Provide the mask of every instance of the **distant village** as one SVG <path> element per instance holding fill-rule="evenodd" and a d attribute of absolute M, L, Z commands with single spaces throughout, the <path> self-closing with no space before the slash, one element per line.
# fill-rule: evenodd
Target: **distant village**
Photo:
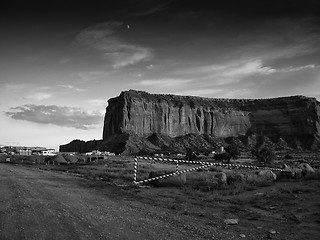
<path fill-rule="evenodd" d="M 10 146 L 0 145 L 0 153 L 10 155 L 22 155 L 26 156 L 37 155 L 48 156 L 52 156 L 56 154 L 55 149 L 53 149 L 42 147 L 34 147 L 16 146 Z"/>
<path fill-rule="evenodd" d="M 0 145 L 0 156 L 5 156 L 5 161 L 10 162 L 15 160 L 18 156 L 30 158 L 33 163 L 41 163 L 52 164 L 56 163 L 58 164 L 63 163 L 86 162 L 90 162 L 102 159 L 106 159 L 108 155 L 109 156 L 114 156 L 115 154 L 110 152 L 94 150 L 95 151 L 87 152 L 82 154 L 75 152 L 57 152 L 53 149 L 44 147 L 36 147 L 16 146 L 12 146 Z"/>
<path fill-rule="evenodd" d="M 18 155 L 29 156 L 34 155 L 49 156 L 53 156 L 58 154 L 61 152 L 56 152 L 55 149 L 48 148 L 44 147 L 34 147 L 16 146 L 12 146 L 0 145 L 0 153 L 10 155 Z M 103 152 L 96 150 L 89 152 L 83 154 L 88 155 L 114 155 L 114 153 L 107 152 Z M 69 155 L 78 154 L 75 152 L 68 152 Z"/>
<path fill-rule="evenodd" d="M 81 153 L 77 152 L 58 152 L 51 148 L 41 147 L 12 146 L 0 145 L 0 161 L 11 162 L 18 162 L 22 160 L 23 162 L 27 161 L 33 164 L 37 163 L 48 164 L 56 164 L 83 163 L 87 163 L 96 161 L 101 160 L 106 160 L 108 156 L 113 156 L 116 154 L 111 152 L 105 151 L 94 150 L 90 152 Z M 216 154 L 225 152 L 224 148 L 220 146 L 220 148 L 210 154 L 210 156 L 214 156 Z M 186 154 L 179 153 L 177 154 L 171 155 L 171 157 L 181 158 L 185 158 Z M 154 153 L 154 157 L 162 157 L 168 154 L 158 153 Z M 194 155 L 194 152 L 191 153 Z"/>

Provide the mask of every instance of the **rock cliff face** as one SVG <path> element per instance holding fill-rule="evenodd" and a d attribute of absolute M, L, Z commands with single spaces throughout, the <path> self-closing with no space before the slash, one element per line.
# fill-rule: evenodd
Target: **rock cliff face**
<path fill-rule="evenodd" d="M 126 132 L 131 132 L 141 137 L 147 137 L 154 133 L 157 133 L 171 137 L 183 136 L 190 133 L 199 135 L 206 134 L 224 138 L 231 137 L 247 136 L 252 134 L 263 135 L 275 141 L 283 140 L 298 144 L 296 142 L 303 144 L 311 144 L 311 142 L 307 143 L 304 140 L 320 136 L 320 103 L 314 98 L 310 98 L 302 96 L 285 97 L 269 99 L 218 99 L 172 95 L 152 94 L 145 92 L 131 90 L 120 93 L 120 96 L 110 99 L 106 112 L 104 123 L 103 140 L 106 140 L 114 135 Z"/>
<path fill-rule="evenodd" d="M 77 140 L 65 145 L 60 146 L 60 151 L 70 151 L 87 152 L 95 149 L 123 154 L 131 154 L 157 152 L 185 152 L 187 147 L 199 152 L 210 152 L 222 146 L 226 146 L 232 143 L 236 144 L 245 151 L 267 145 L 271 146 L 277 149 L 297 148 L 320 150 L 320 103 L 314 98 L 299 96 L 285 97 L 270 99 L 216 99 L 196 97 L 154 94 L 131 90 L 123 92 L 118 96 L 109 100 L 104 120 L 103 139 L 85 142 Z"/>

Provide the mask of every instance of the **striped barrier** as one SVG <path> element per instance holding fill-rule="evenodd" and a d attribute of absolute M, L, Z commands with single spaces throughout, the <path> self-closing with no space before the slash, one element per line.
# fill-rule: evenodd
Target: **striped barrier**
<path fill-rule="evenodd" d="M 231 168 L 245 168 L 257 170 L 259 169 L 264 170 L 268 170 L 285 172 L 289 172 L 290 170 L 281 169 L 277 168 L 261 167 L 247 165 L 237 164 L 214 163 L 210 162 L 206 162 L 192 161 L 184 160 L 170 159 L 164 158 L 144 157 L 138 156 L 134 158 L 134 172 L 133 183 L 135 184 L 139 184 L 148 182 L 180 174 L 192 171 L 194 171 L 212 166 L 217 166 Z M 176 170 L 174 173 L 166 174 L 152 178 L 139 181 L 137 181 L 137 177 L 138 159 L 145 160 L 163 161 L 168 162 L 172 162 L 176 164 Z M 181 171 L 177 170 L 179 169 L 179 163 L 192 164 L 201 164 L 201 166 Z"/>
<path fill-rule="evenodd" d="M 210 167 L 206 165 L 201 165 L 203 166 L 196 167 L 189 169 L 181 171 L 177 171 L 173 173 L 167 174 L 166 174 L 159 176 L 143 180 L 139 181 L 136 181 L 136 178 L 134 181 L 135 184 L 140 184 L 152 181 L 161 179 L 176 175 L 177 175 L 200 169 Z"/>

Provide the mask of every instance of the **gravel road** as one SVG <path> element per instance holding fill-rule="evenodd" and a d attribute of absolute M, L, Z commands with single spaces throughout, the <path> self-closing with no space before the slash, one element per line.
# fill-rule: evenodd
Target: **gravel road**
<path fill-rule="evenodd" d="M 152 216 L 158 210 L 150 206 L 145 206 L 141 203 L 133 203 L 128 200 L 117 197 L 116 187 L 111 186 L 101 191 L 88 187 L 88 180 L 65 174 L 6 164 L 0 164 L 0 240 L 6 240 L 39 239 L 43 240 L 48 239 L 118 239 L 203 239 L 186 229 L 174 226 L 164 219 Z"/>

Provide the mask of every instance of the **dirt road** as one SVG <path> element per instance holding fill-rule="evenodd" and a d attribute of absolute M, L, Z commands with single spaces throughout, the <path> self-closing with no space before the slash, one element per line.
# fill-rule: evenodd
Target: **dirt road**
<path fill-rule="evenodd" d="M 227 192 L 218 192 L 205 193 L 188 189 L 168 188 L 138 188 L 114 186 L 107 182 L 99 180 L 89 180 L 66 173 L 38 169 L 36 165 L 26 166 L 0 163 L 0 240 L 66 239 L 70 240 L 87 239 L 140 239 L 219 239 L 227 240 L 244 238 L 249 240 L 266 239 L 292 240 L 305 239 L 319 239 L 320 234 L 319 229 L 319 180 L 303 180 L 278 182 L 272 185 L 241 192 L 235 195 Z M 239 219 L 239 225 L 225 225 L 224 219 Z"/>
<path fill-rule="evenodd" d="M 112 186 L 101 191 L 88 187 L 88 181 L 74 176 L 20 166 L 5 164 L 0 164 L 0 240 L 29 239 L 98 239 L 204 239 L 193 231 L 170 224 L 166 218 L 162 219 L 155 213 L 159 210 L 150 206 L 146 207 L 141 203 L 132 203 L 128 199 L 117 197 L 116 187 Z"/>

